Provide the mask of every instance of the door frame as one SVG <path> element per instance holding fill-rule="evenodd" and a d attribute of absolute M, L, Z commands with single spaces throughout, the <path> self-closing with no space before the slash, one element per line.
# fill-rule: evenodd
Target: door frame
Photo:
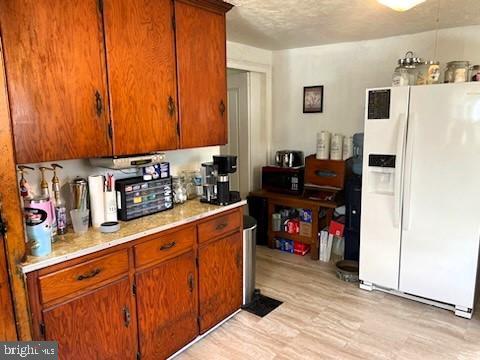
<path fill-rule="evenodd" d="M 267 159 L 273 159 L 271 144 L 272 134 L 272 66 L 265 64 L 230 58 L 229 58 L 227 53 L 227 68 L 236 69 L 250 72 L 259 73 L 265 76 L 265 104 L 264 125 L 266 129 L 266 137 Z M 248 121 L 248 129 L 249 133 L 248 144 L 249 168 L 249 187 L 252 185 L 251 180 L 253 172 L 251 154 L 252 156 L 252 146 L 250 132 L 252 127 L 251 120 L 251 115 L 249 112 Z M 252 82 L 249 83 L 249 94 L 252 94 Z M 250 109 L 251 106 L 250 95 L 248 100 Z"/>

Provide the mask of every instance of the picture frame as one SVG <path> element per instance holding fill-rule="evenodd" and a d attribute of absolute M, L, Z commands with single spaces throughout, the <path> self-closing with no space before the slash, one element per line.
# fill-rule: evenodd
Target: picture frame
<path fill-rule="evenodd" d="M 303 102 L 303 113 L 323 113 L 323 103 L 324 85 L 318 85 L 316 86 L 310 86 L 304 87 Z"/>

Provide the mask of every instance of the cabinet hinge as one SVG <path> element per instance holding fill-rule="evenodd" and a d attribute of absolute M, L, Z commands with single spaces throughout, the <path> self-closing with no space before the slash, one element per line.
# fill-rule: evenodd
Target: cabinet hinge
<path fill-rule="evenodd" d="M 176 17 L 172 16 L 172 24 L 173 30 L 176 30 L 176 23 L 175 18 Z"/>
<path fill-rule="evenodd" d="M 109 122 L 108 127 L 108 135 L 110 139 L 113 139 L 113 127 L 111 122 Z"/>
<path fill-rule="evenodd" d="M 140 360 L 141 358 L 141 353 L 139 352 L 137 352 L 136 357 L 137 360 Z"/>
<path fill-rule="evenodd" d="M 180 126 L 178 120 L 176 126 L 177 134 L 180 138 Z"/>
<path fill-rule="evenodd" d="M 102 12 L 103 14 L 103 0 L 98 0 L 98 8 L 101 14 Z"/>
<path fill-rule="evenodd" d="M 42 321 L 42 324 L 41 322 L 39 326 L 40 330 L 40 333 L 44 338 L 45 334 L 45 325 Z"/>
<path fill-rule="evenodd" d="M 199 259 L 197 256 L 195 260 L 196 261 L 196 265 L 198 268 L 199 264 Z"/>
<path fill-rule="evenodd" d="M 136 284 L 133 284 L 132 287 L 132 294 L 135 295 L 137 294 L 137 289 Z"/>

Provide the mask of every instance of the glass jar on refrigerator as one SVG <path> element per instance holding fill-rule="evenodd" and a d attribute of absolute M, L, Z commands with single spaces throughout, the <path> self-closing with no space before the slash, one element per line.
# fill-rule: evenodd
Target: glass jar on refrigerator
<path fill-rule="evenodd" d="M 471 70 L 470 77 L 471 81 L 476 82 L 480 82 L 480 65 L 474 65 Z"/>
<path fill-rule="evenodd" d="M 438 61 L 425 61 L 420 63 L 416 66 L 417 70 L 416 85 L 427 85 L 434 84 L 438 83 L 440 75 L 440 67 Z"/>
<path fill-rule="evenodd" d="M 447 63 L 447 67 L 445 71 L 444 82 L 447 83 L 459 83 L 468 81 L 469 77 L 470 63 L 467 61 L 452 61 Z"/>

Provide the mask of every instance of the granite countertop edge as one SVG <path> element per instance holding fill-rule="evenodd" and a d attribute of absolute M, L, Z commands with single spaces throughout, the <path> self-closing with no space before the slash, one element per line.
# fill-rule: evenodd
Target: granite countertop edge
<path fill-rule="evenodd" d="M 29 256 L 25 262 L 19 264 L 18 266 L 21 272 L 25 274 L 67 261 L 107 249 L 116 246 L 139 239 L 140 238 L 157 233 L 192 222 L 246 205 L 247 201 L 243 200 L 242 201 L 228 205 L 215 207 L 214 209 L 205 211 L 195 215 L 182 218 L 178 220 L 129 235 L 121 237 L 120 238 L 91 246 L 85 246 L 87 247 L 63 255 L 55 256 L 48 255 L 44 257 L 35 257 Z"/>

